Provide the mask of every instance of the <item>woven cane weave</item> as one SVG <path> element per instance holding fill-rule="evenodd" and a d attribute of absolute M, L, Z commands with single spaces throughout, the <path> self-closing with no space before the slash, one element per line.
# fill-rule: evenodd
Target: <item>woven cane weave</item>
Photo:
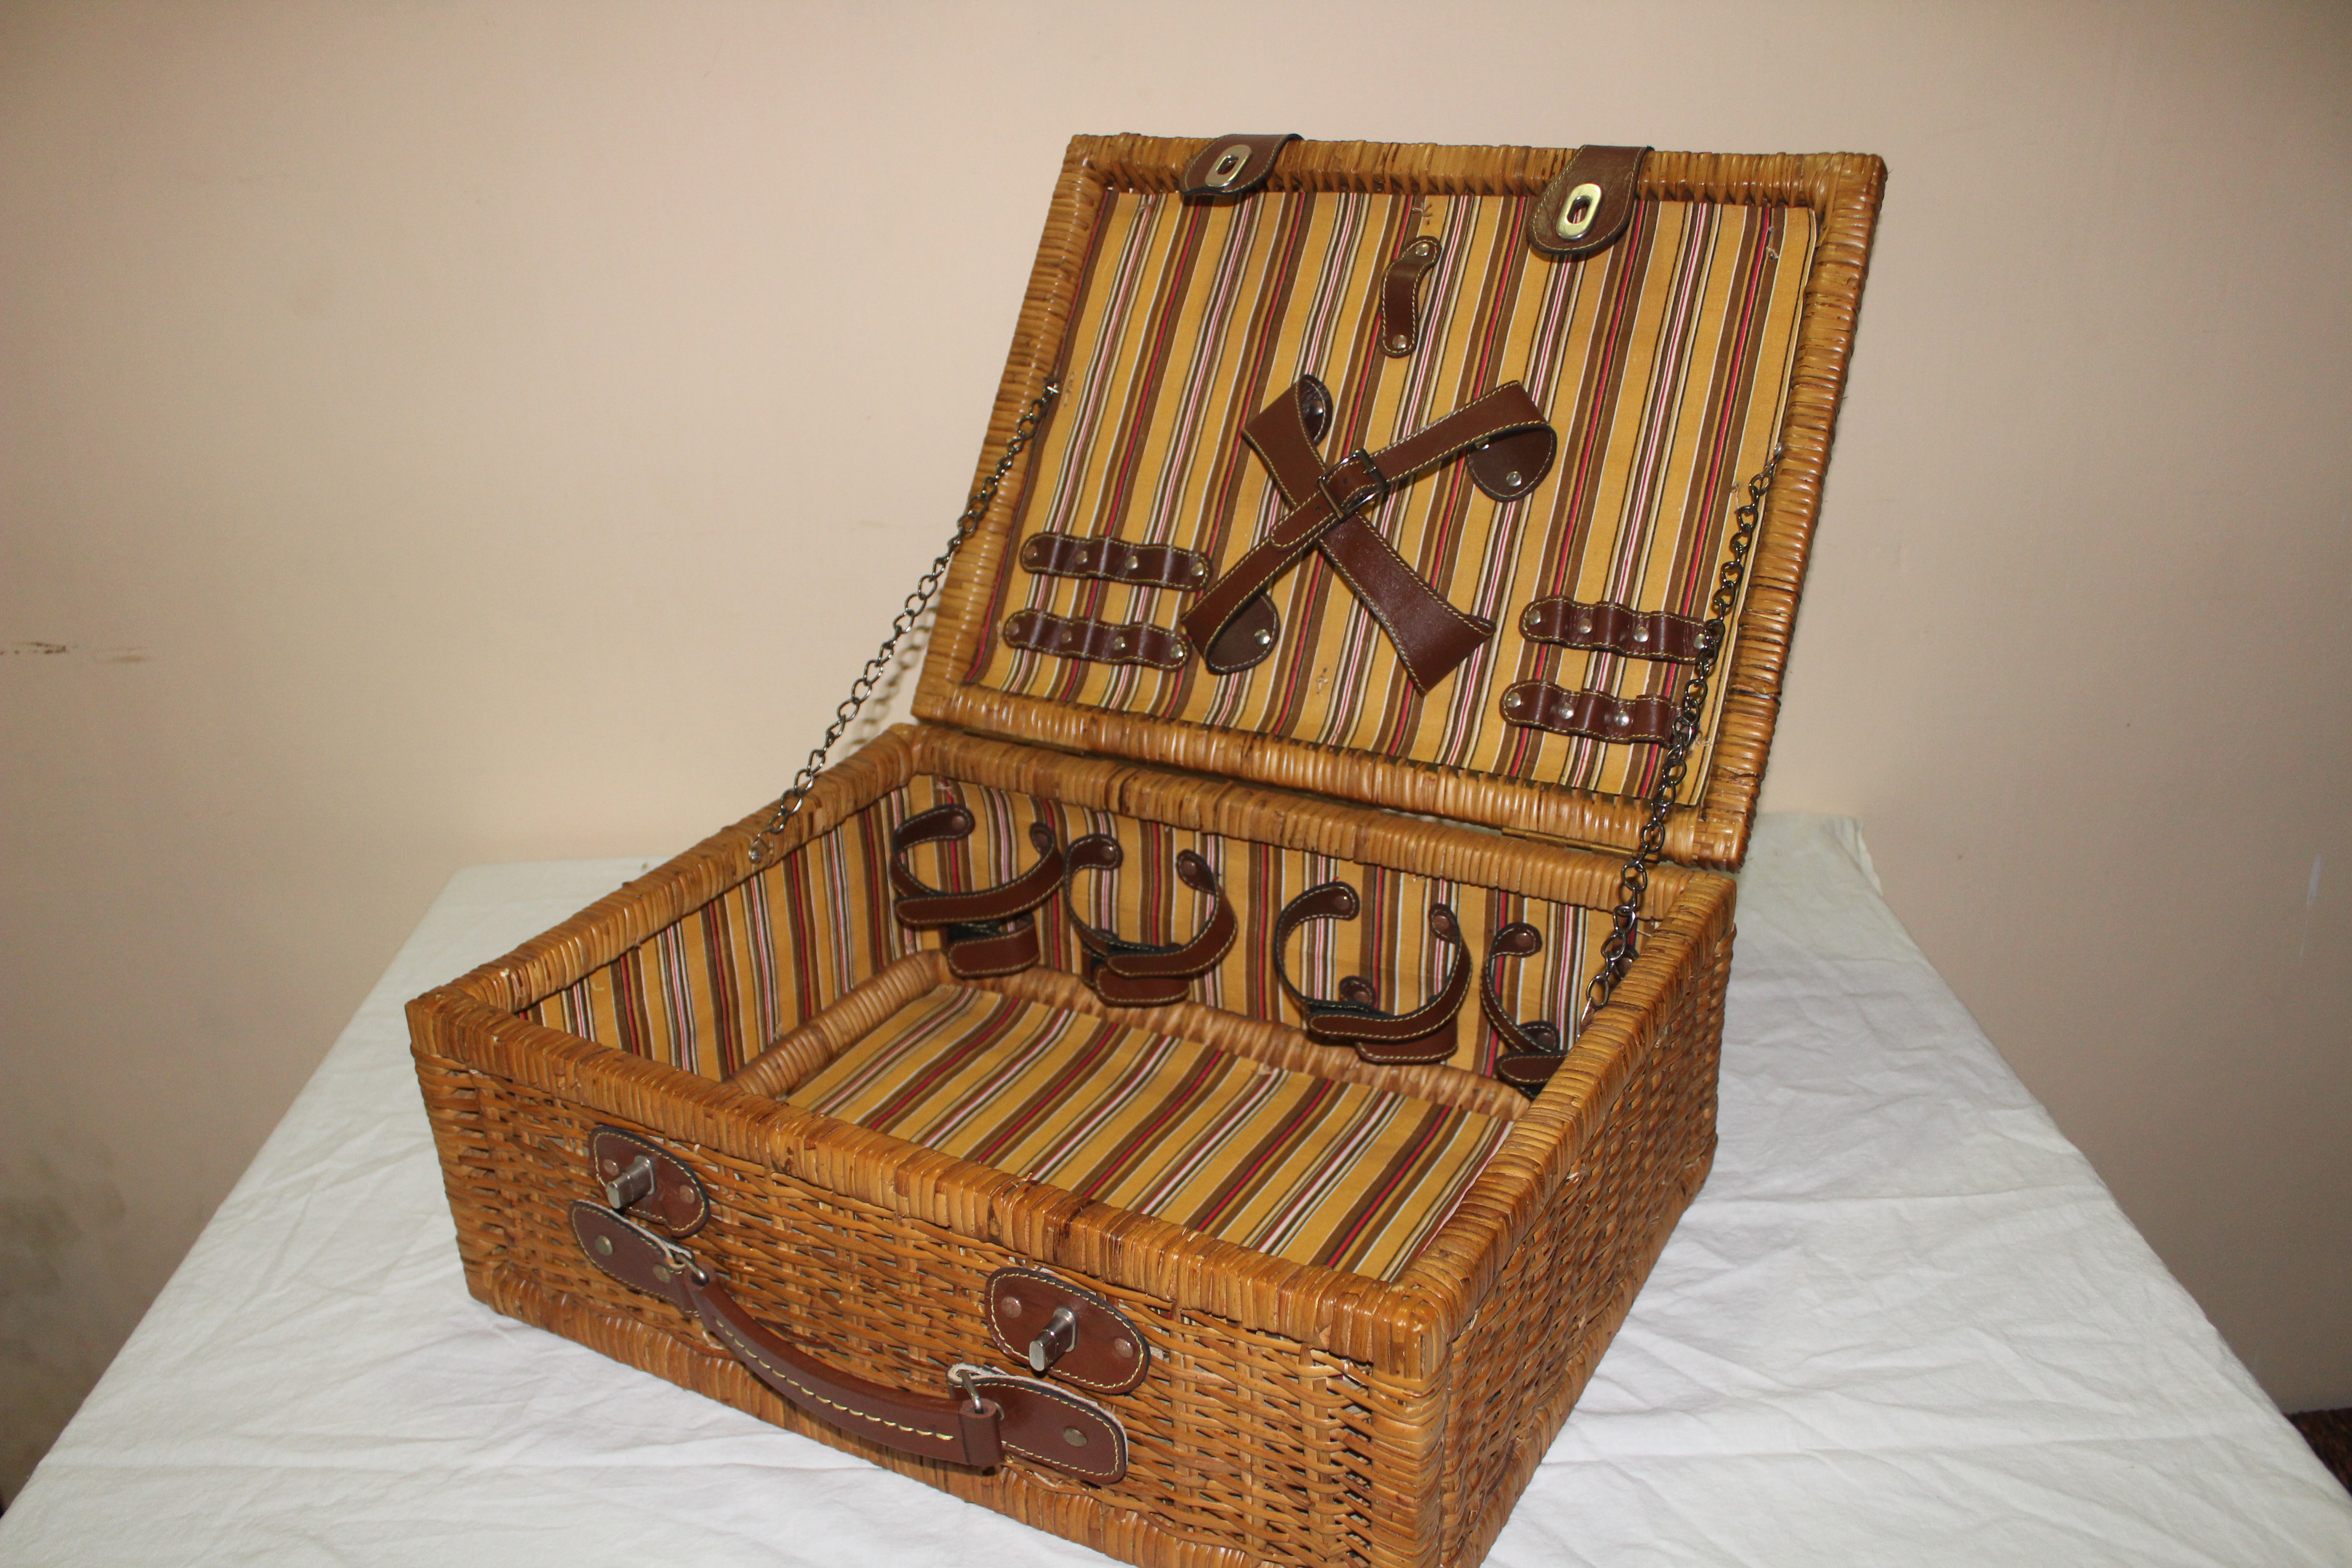
<path fill-rule="evenodd" d="M 1392 1279 L 1449 1214 L 1509 1128 L 1503 1121 L 1365 1087 L 1292 1072 L 1102 1018 L 950 984 L 919 999 L 788 1096 L 791 1103 L 1287 1259 Z"/>
<path fill-rule="evenodd" d="M 1110 193 L 1100 208 L 1067 353 L 1064 402 L 1039 455 L 1016 531 L 1184 546 L 1227 570 L 1285 510 L 1264 466 L 1239 437 L 1243 424 L 1304 373 L 1322 377 L 1337 400 L 1326 457 L 1385 447 L 1506 381 L 1519 380 L 1549 413 L 1561 443 L 1551 474 L 1530 497 L 1498 504 L 1481 495 L 1457 466 L 1403 487 L 1371 514 L 1373 524 L 1444 598 L 1497 625 L 1494 643 L 1426 695 L 1415 693 L 1376 622 L 1315 555 L 1270 591 L 1285 628 L 1276 656 L 1238 676 L 1081 661 L 1014 649 L 988 631 L 965 679 L 1011 693 L 1617 794 L 1644 790 L 1658 751 L 1505 724 L 1496 697 L 1510 682 L 1535 678 L 1624 698 L 1679 696 L 1680 665 L 1525 641 L 1517 616 L 1530 601 L 1551 595 L 1702 617 L 1727 539 L 1727 496 L 1769 458 L 1787 386 L 1816 224 L 1807 208 L 1643 201 L 1622 241 L 1589 262 L 1563 263 L 1533 252 L 1521 239 L 1530 198 L 1303 190 L 1204 205 L 1158 193 Z M 1024 572 L 1000 573 L 986 626 L 1019 609 L 1172 627 L 1192 597 L 1171 589 Z M 1420 350 L 1400 360 L 1380 351 L 1379 278 L 1389 261 L 1416 232 L 1440 241 Z M 1703 739 L 1682 793 L 1696 800 L 1706 779 Z"/>

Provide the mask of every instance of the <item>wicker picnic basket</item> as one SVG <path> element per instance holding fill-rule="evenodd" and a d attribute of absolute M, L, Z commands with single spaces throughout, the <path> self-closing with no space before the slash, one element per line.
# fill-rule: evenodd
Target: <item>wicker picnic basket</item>
<path fill-rule="evenodd" d="M 1021 318 L 971 510 L 924 594 L 944 577 L 917 717 L 539 939 L 410 1005 L 414 1050 L 472 1291 L 499 1310 L 992 1509 L 1139 1564 L 1474 1564 L 1483 1558 L 1709 1166 L 1737 867 L 1760 783 L 1884 174 L 1877 159 L 1110 137 L 1072 142 Z"/>

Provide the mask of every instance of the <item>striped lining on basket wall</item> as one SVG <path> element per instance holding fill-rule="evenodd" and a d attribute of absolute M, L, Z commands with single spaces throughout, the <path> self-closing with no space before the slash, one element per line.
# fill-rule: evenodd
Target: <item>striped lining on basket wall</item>
<path fill-rule="evenodd" d="M 1342 976 L 1366 975 L 1392 1011 L 1417 1005 L 1443 983 L 1446 954 L 1427 929 L 1431 904 L 1452 906 L 1477 962 L 1484 962 L 1492 931 L 1516 920 L 1536 926 L 1545 942 L 1538 955 L 1501 965 L 1497 992 L 1517 1019 L 1549 1019 L 1569 1030 L 1608 931 L 1608 913 L 1189 830 L 960 782 L 919 777 L 563 991 L 543 999 L 527 1012 L 533 1021 L 711 1078 L 730 1077 L 772 1041 L 906 953 L 939 943 L 936 934 L 919 938 L 891 918 L 887 890 L 889 833 L 910 813 L 952 798 L 971 809 L 976 830 L 962 845 L 919 846 L 909 858 L 915 874 L 935 888 L 967 889 L 1005 881 L 1034 862 L 1026 826 L 1042 819 L 1066 843 L 1091 832 L 1114 834 L 1128 858 L 1118 872 L 1082 874 L 1074 890 L 1087 922 L 1143 942 L 1185 941 L 1210 915 L 1211 902 L 1174 879 L 1176 851 L 1194 847 L 1215 868 L 1241 926 L 1223 963 L 1193 982 L 1192 999 L 1244 1016 L 1296 1024 L 1301 1020 L 1275 977 L 1271 930 L 1283 904 L 1307 888 L 1334 879 L 1352 883 L 1364 901 L 1356 921 L 1313 923 L 1292 941 L 1292 977 L 1313 995 L 1336 996 Z M 1058 897 L 1038 912 L 1044 965 L 1079 973 L 1081 948 Z M 1455 1066 L 1486 1074 L 1500 1047 L 1473 997 L 1463 1009 Z"/>
<path fill-rule="evenodd" d="M 1191 205 L 1171 195 L 1113 192 L 1104 200 L 1068 344 L 1066 390 L 1033 469 L 1015 538 L 1048 531 L 1199 549 L 1225 571 L 1280 515 L 1280 497 L 1239 431 L 1304 372 L 1321 377 L 1336 396 L 1326 460 L 1392 443 L 1506 381 L 1523 381 L 1561 437 L 1554 469 L 1531 497 L 1500 505 L 1479 494 L 1457 464 L 1405 487 L 1373 511 L 1372 523 L 1441 595 L 1498 626 L 1489 647 L 1425 696 L 1415 695 L 1379 626 L 1314 554 L 1270 590 L 1285 628 L 1276 656 L 1237 676 L 1082 662 L 1008 648 L 996 634 L 1013 609 L 1172 627 L 1192 596 L 1164 589 L 1003 570 L 969 682 L 1020 695 L 1271 735 L 1617 795 L 1644 791 L 1659 747 L 1601 742 L 1503 724 L 1495 694 L 1526 678 L 1628 698 L 1677 694 L 1685 667 L 1526 642 L 1516 618 L 1533 599 L 1555 595 L 1702 617 L 1726 547 L 1732 493 L 1768 461 L 1785 395 L 1816 227 L 1810 209 L 1645 200 L 1620 242 L 1588 262 L 1562 262 L 1533 253 L 1522 238 L 1528 201 L 1509 196 L 1297 192 Z M 1425 283 L 1423 346 L 1402 360 L 1380 351 L 1377 298 L 1382 268 L 1416 232 L 1439 238 L 1442 258 Z M 1709 747 L 1694 750 L 1685 799 L 1704 789 Z"/>
<path fill-rule="evenodd" d="M 911 1004 L 788 1096 L 792 1103 L 1131 1211 L 1153 1215 L 1286 1259 L 1391 1279 L 1446 1218 L 1508 1129 L 1508 1123 L 1478 1113 L 1283 1069 L 1092 1016 L 946 984 Z"/>

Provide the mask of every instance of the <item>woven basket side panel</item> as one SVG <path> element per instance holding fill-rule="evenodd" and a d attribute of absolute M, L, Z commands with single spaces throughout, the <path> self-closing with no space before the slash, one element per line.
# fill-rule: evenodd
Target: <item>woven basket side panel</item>
<path fill-rule="evenodd" d="M 1547 1204 L 1454 1348 L 1453 1415 L 1448 1430 L 1445 1487 L 1448 1563 L 1469 1563 L 1482 1558 L 1619 1326 L 1680 1215 L 1702 1184 L 1713 1156 L 1724 993 L 1733 933 L 1720 921 L 1666 998 L 1663 1021 L 1649 1058 L 1627 1082 L 1599 1132 Z"/>
<path fill-rule="evenodd" d="M 540 1000 L 523 1014 L 534 1022 L 715 1079 L 731 1075 L 777 1038 L 917 946 L 912 933 L 890 918 L 887 890 L 890 833 L 907 815 L 907 790 L 896 790 L 565 988 Z"/>
<path fill-rule="evenodd" d="M 1273 526 L 1286 504 L 1241 429 L 1303 374 L 1322 378 L 1336 400 L 1325 458 L 1390 445 L 1502 383 L 1522 381 L 1559 432 L 1558 460 L 1531 496 L 1491 502 L 1454 467 L 1404 484 L 1370 513 L 1371 523 L 1443 597 L 1498 628 L 1488 648 L 1428 694 L 1416 693 L 1377 622 L 1321 556 L 1313 555 L 1268 591 L 1283 628 L 1274 657 L 1239 676 L 1064 658 L 1009 646 L 997 632 L 1015 611 L 1173 627 L 1194 591 L 1028 572 L 1008 551 L 963 680 L 983 690 L 1618 795 L 1645 791 L 1656 748 L 1565 736 L 1506 723 L 1498 693 L 1517 679 L 1543 679 L 1624 700 L 1679 695 L 1683 665 L 1528 641 L 1517 617 L 1533 599 L 1556 596 L 1704 617 L 1737 491 L 1769 458 L 1788 391 L 1817 223 L 1806 206 L 1643 200 L 1623 238 L 1589 262 L 1558 262 L 1524 243 L 1528 198 L 1403 180 L 1383 193 L 1276 188 L 1238 203 L 1185 203 L 1171 194 L 1108 190 L 1099 202 L 1070 327 L 1064 397 L 1029 473 L 1014 542 L 1045 533 L 1192 549 L 1222 574 Z M 1440 260 L 1426 280 L 1421 347 L 1402 359 L 1380 350 L 1381 275 L 1415 233 L 1437 240 Z M 1683 798 L 1700 798 L 1709 761 L 1706 740 L 1695 749 Z M 1711 736 L 1725 691 L 1717 682 L 1700 734 Z"/>
<path fill-rule="evenodd" d="M 1145 1384 L 1110 1403 L 1130 1436 L 1130 1472 L 1118 1485 L 1098 1489 L 1013 1459 L 988 1477 L 902 1458 L 812 1422 L 782 1405 L 706 1341 L 685 1313 L 604 1276 L 582 1253 L 566 1222 L 570 1203 L 595 1195 L 584 1143 L 597 1120 L 564 1099 L 441 1061 L 426 1076 L 445 1159 L 464 1163 L 449 1185 L 474 1290 L 499 1309 L 562 1327 L 596 1348 L 935 1485 L 1143 1562 L 1369 1563 L 1379 1461 L 1367 1368 L 1360 1363 L 1131 1291 L 1104 1288 L 1144 1333 L 1155 1359 Z M 710 1187 L 713 1218 L 690 1245 L 755 1315 L 856 1376 L 935 1393 L 956 1361 L 1010 1364 L 987 1335 L 980 1306 L 986 1274 L 1024 1258 L 1006 1247 L 970 1240 L 703 1147 L 680 1150 Z"/>
<path fill-rule="evenodd" d="M 1192 983 L 1192 999 L 1239 1016 L 1296 1025 L 1304 1019 L 1276 977 L 1273 931 L 1284 903 L 1319 882 L 1344 881 L 1359 891 L 1362 910 L 1353 921 L 1312 921 L 1287 943 L 1291 979 L 1311 996 L 1337 997 L 1344 976 L 1370 978 L 1391 1012 L 1414 1007 L 1441 987 L 1455 958 L 1429 930 L 1430 909 L 1439 903 L 1453 909 L 1475 963 L 1485 963 L 1493 932 L 1514 921 L 1534 925 L 1544 938 L 1539 953 L 1496 966 L 1496 994 L 1516 1019 L 1569 1024 L 1599 959 L 1611 921 L 1608 913 L 1307 851 L 1286 849 L 961 782 L 919 777 L 911 787 L 912 809 L 960 799 L 976 818 L 975 833 L 962 844 L 920 847 L 908 857 L 918 874 L 934 886 L 984 887 L 1008 879 L 1035 862 L 1026 829 L 1034 820 L 1048 823 L 1065 845 L 1088 834 L 1108 834 L 1119 840 L 1125 859 L 1115 873 L 1082 873 L 1074 883 L 1081 919 L 1124 937 L 1151 942 L 1181 942 L 1201 930 L 1213 910 L 1212 900 L 1178 881 L 1172 870 L 1177 851 L 1192 848 L 1212 864 L 1240 925 L 1223 963 Z M 1083 950 L 1065 900 L 1057 899 L 1037 912 L 1045 967 L 1082 973 Z M 1462 1046 L 1450 1065 L 1488 1074 L 1501 1044 L 1474 999 L 1460 1015 Z"/>

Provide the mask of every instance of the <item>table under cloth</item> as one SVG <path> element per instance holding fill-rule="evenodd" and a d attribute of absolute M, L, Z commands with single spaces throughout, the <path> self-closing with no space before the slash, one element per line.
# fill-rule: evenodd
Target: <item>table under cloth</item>
<path fill-rule="evenodd" d="M 2321 1468 L 1901 929 L 1879 894 L 1858 831 L 1844 818 L 1765 817 L 1742 881 L 1715 1168 L 1491 1553 L 1494 1564 L 2352 1564 L 2352 1500 Z M 1108 1561 L 494 1314 L 467 1297 L 405 1041 L 403 1002 L 558 922 L 650 863 L 635 859 L 476 867 L 453 879 L 0 1524 L 0 1563 L 929 1564 L 1095 1563 Z"/>

